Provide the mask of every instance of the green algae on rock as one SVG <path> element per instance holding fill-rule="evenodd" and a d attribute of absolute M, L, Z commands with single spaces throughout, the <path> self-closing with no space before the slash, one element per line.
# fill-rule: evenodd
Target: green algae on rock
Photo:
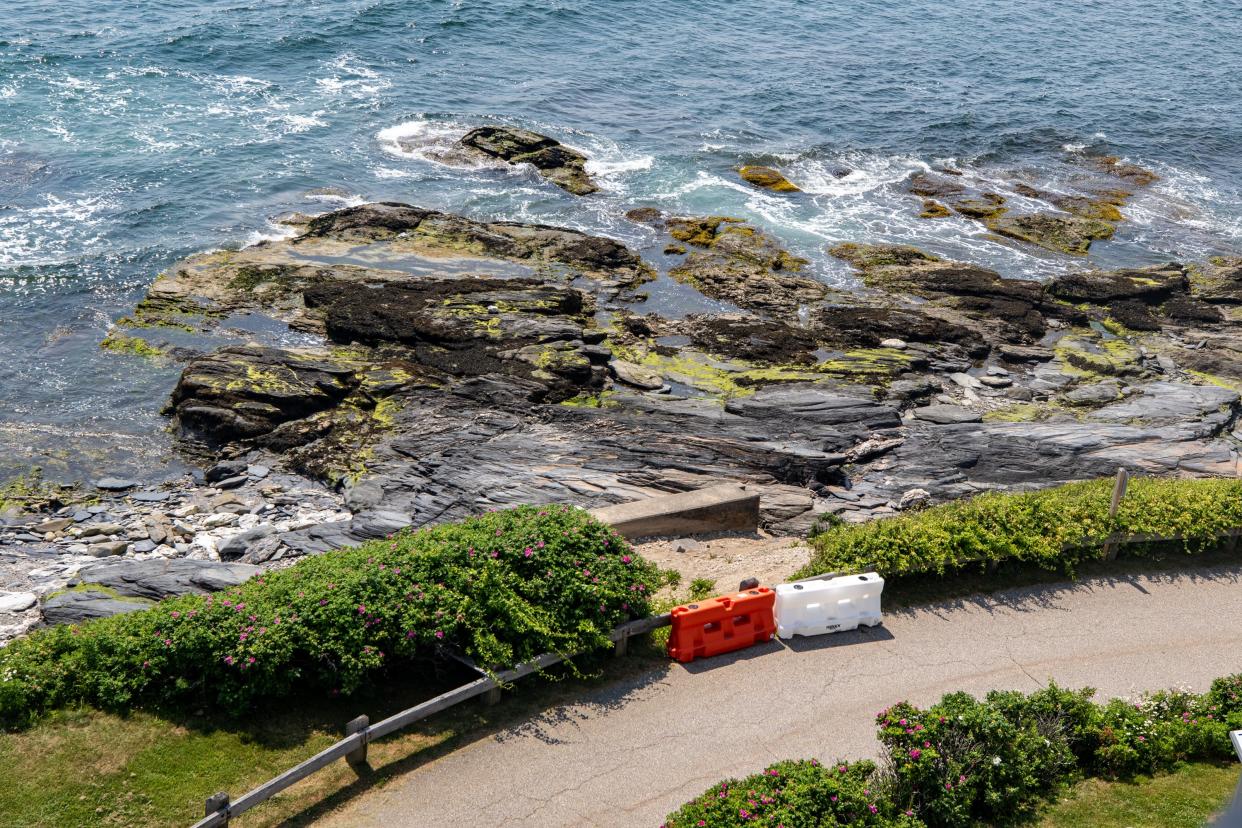
<path fill-rule="evenodd" d="M 792 183 L 780 172 L 770 167 L 754 165 L 747 165 L 739 168 L 738 173 L 743 180 L 759 188 L 782 193 L 801 192 L 801 188 Z"/>
<path fill-rule="evenodd" d="M 545 179 L 572 194 L 581 196 L 597 192 L 599 189 L 585 169 L 586 156 L 545 135 L 518 128 L 488 126 L 473 129 L 459 140 L 462 145 L 512 164 L 532 164 Z"/>

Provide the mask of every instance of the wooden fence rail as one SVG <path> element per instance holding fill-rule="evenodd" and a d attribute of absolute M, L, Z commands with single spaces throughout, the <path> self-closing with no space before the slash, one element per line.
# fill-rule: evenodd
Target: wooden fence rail
<path fill-rule="evenodd" d="M 253 808 L 315 772 L 342 758 L 356 769 L 366 763 L 367 747 L 369 743 L 467 700 L 498 691 L 504 685 L 563 661 L 565 657 L 557 654 L 544 654 L 527 663 L 520 664 L 493 677 L 487 675 L 435 697 L 372 725 L 366 716 L 360 716 L 347 724 L 345 738 L 231 802 L 228 793 L 218 793 L 205 800 L 205 818 L 194 824 L 193 828 L 214 828 L 227 825 L 231 818 Z M 630 622 L 615 629 L 610 636 L 615 645 L 614 654 L 620 656 L 628 653 L 628 639 L 670 624 L 670 615 L 662 614 Z"/>

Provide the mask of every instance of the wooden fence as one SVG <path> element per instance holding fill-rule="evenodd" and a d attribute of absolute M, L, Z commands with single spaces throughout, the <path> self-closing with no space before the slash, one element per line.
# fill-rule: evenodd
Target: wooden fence
<path fill-rule="evenodd" d="M 485 676 L 373 724 L 363 715 L 347 723 L 345 738 L 233 801 L 227 793 L 218 793 L 206 799 L 205 818 L 194 824 L 193 828 L 213 828 L 227 825 L 230 819 L 253 808 L 315 772 L 342 758 L 352 767 L 361 768 L 366 762 L 369 743 L 470 699 L 490 694 L 493 699 L 499 694 L 501 687 L 523 677 L 561 662 L 566 656 L 545 653 L 530 662 L 499 673 L 495 677 Z M 614 643 L 614 655 L 621 656 L 628 652 L 628 639 L 670 624 L 670 615 L 664 614 L 633 621 L 615 629 L 610 636 Z"/>

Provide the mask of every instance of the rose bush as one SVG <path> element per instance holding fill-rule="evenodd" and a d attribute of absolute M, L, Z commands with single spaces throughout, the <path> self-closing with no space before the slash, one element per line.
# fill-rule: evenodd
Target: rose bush
<path fill-rule="evenodd" d="M 814 760 L 781 762 L 752 777 L 719 783 L 666 819 L 665 828 L 756 826 L 795 828 L 842 825 L 953 828 L 983 824 L 1002 825 L 1029 823 L 1041 805 L 1065 785 L 1087 776 L 1115 778 L 1170 770 L 1180 762 L 1229 760 L 1233 753 L 1227 732 L 1242 727 L 1242 674 L 1216 680 L 1206 694 L 1171 691 L 1146 695 L 1136 702 L 1114 700 L 1102 705 L 1091 702 L 1092 690 L 1071 691 L 1052 685 L 1033 693 L 993 692 L 980 701 L 964 693 L 952 693 L 926 710 L 904 702 L 880 712 L 876 719 L 887 762 L 877 765 L 870 762 L 821 764 Z"/>
<path fill-rule="evenodd" d="M 546 652 L 570 654 L 609 645 L 608 633 L 620 623 L 649 614 L 649 595 L 660 585 L 658 569 L 634 555 L 625 540 L 583 511 L 566 506 L 515 508 L 304 559 L 288 569 L 264 574 L 224 593 L 169 598 L 149 610 L 39 631 L 0 650 L 0 727 L 25 728 L 45 710 L 80 703 L 118 711 L 138 706 L 243 710 L 251 702 L 305 692 L 348 694 L 379 675 L 388 665 L 436 655 L 453 646 L 483 666 L 506 667 Z"/>

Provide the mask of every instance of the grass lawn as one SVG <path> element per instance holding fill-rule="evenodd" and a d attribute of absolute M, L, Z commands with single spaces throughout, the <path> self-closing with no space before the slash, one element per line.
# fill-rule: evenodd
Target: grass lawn
<path fill-rule="evenodd" d="M 1079 784 L 1062 796 L 1059 802 L 1048 810 L 1040 824 L 1041 828 L 1198 828 L 1229 804 L 1242 772 L 1237 762 L 1222 766 L 1198 763 L 1187 765 L 1171 773 L 1153 778 L 1141 777 L 1132 782 L 1109 782 L 1093 779 Z"/>
<path fill-rule="evenodd" d="M 59 711 L 25 733 L 0 733 L 0 828 L 54 828 L 90 825 L 119 826 L 186 826 L 202 817 L 205 797 L 222 790 L 235 798 L 342 738 L 344 723 L 363 711 L 375 721 L 472 679 L 474 675 L 456 671 L 431 679 L 424 675 L 393 678 L 384 691 L 343 701 L 302 699 L 232 721 L 204 716 L 182 721 L 140 711 L 124 717 L 92 710 Z M 230 823 L 239 826 L 304 825 L 357 795 L 469 741 L 521 721 L 547 706 L 580 697 L 589 681 L 572 679 L 552 683 L 533 677 L 518 682 L 500 705 L 488 708 L 470 701 L 369 746 L 370 771 L 360 777 L 340 760 Z M 606 680 L 620 679 L 668 663 L 651 648 L 636 643 L 629 659 L 608 659 L 595 666 Z"/>

